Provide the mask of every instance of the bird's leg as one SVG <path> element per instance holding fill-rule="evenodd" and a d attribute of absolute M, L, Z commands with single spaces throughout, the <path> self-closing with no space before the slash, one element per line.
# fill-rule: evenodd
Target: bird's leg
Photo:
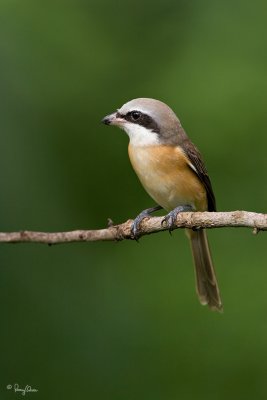
<path fill-rule="evenodd" d="M 163 225 L 165 225 L 165 223 L 170 233 L 175 227 L 175 224 L 177 216 L 180 212 L 194 211 L 193 207 L 190 205 L 182 205 L 184 206 L 179 206 L 174 209 L 167 214 L 163 219 L 161 223 Z"/>
<path fill-rule="evenodd" d="M 159 210 L 163 208 L 164 207 L 162 207 L 158 205 L 159 206 L 157 206 L 143 210 L 134 220 L 131 228 L 131 232 L 134 239 L 138 239 L 139 233 L 140 224 L 144 218 L 148 217 L 154 212 Z"/>

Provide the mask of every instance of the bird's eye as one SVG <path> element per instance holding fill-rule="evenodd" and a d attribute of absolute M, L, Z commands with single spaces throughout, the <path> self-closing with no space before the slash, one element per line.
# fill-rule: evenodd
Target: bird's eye
<path fill-rule="evenodd" d="M 137 121 L 141 116 L 141 112 L 137 111 L 132 111 L 131 114 L 132 119 L 135 121 Z"/>

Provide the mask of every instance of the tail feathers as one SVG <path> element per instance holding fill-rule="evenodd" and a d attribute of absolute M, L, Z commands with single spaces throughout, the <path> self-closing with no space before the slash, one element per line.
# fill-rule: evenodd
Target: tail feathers
<path fill-rule="evenodd" d="M 187 230 L 187 234 L 189 237 L 191 243 L 191 247 L 195 266 L 196 284 L 196 290 L 201 304 L 205 305 L 207 304 L 212 310 L 221 311 L 222 313 L 223 309 L 218 286 L 216 277 L 210 252 L 207 237 L 205 230 L 191 231 L 193 230 Z"/>

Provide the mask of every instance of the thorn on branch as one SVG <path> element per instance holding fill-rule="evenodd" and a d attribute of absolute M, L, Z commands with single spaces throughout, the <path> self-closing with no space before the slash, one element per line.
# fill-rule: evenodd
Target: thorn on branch
<path fill-rule="evenodd" d="M 114 226 L 114 223 L 112 219 L 110 218 L 108 218 L 107 223 L 107 225 L 109 228 Z"/>
<path fill-rule="evenodd" d="M 258 234 L 260 230 L 256 227 L 255 226 L 252 232 L 255 236 L 256 235 Z"/>

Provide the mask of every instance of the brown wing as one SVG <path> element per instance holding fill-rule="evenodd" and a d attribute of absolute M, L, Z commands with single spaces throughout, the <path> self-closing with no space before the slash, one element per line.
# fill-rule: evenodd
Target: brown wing
<path fill-rule="evenodd" d="M 192 166 L 190 166 L 191 168 L 196 174 L 204 186 L 206 190 L 207 194 L 208 206 L 208 211 L 216 211 L 216 202 L 215 198 L 210 179 L 209 177 L 205 166 L 200 153 L 196 147 L 194 146 L 192 142 L 188 140 L 183 143 L 183 149 L 188 157 Z"/>

